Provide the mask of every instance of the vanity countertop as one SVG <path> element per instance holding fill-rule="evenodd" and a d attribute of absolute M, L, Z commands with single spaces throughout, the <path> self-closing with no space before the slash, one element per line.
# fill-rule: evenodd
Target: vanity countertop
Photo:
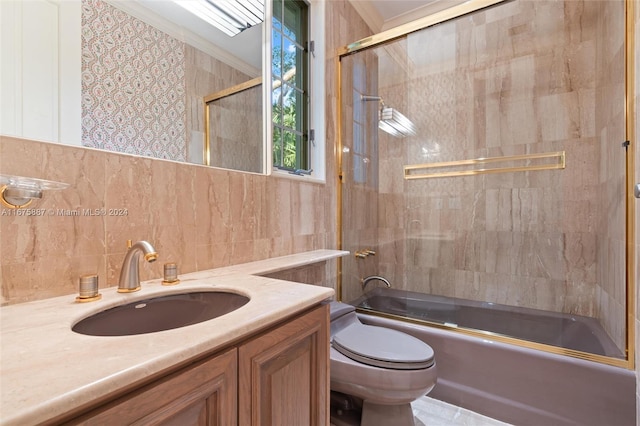
<path fill-rule="evenodd" d="M 105 397 L 142 382 L 149 377 L 172 369 L 204 354 L 212 353 L 308 308 L 333 296 L 334 290 L 325 287 L 295 283 L 258 276 L 340 257 L 349 252 L 330 250 L 318 250 L 309 252 L 211 270 L 180 275 L 181 283 L 173 287 L 161 286 L 161 280 L 146 281 L 139 292 L 125 294 L 117 293 L 115 287 L 101 289 L 102 299 L 92 303 L 75 303 L 76 294 L 9 306 L 0 308 L 0 425 L 38 424 L 80 408 L 89 407 Z M 194 291 L 204 289 L 228 290 L 249 296 L 252 300 L 240 308 L 219 318 L 181 328 L 142 335 L 115 337 L 102 337 L 82 335 L 71 331 L 72 324 L 94 313 L 121 304 L 156 296 Z"/>

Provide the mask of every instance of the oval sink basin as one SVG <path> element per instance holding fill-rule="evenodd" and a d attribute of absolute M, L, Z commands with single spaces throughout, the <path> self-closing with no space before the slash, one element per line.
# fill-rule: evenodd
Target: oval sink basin
<path fill-rule="evenodd" d="M 106 310 L 93 315 L 80 321 L 72 327 L 73 331 L 81 334 L 97 336 L 119 336 L 143 334 L 178 328 L 195 324 L 219 317 L 240 308 L 249 301 L 248 297 L 234 293 L 224 292 L 193 292 L 163 296 L 140 300 Z"/>

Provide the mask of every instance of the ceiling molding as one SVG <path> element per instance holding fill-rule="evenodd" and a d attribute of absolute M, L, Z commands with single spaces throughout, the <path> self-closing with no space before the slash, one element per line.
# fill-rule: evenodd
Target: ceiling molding
<path fill-rule="evenodd" d="M 104 0 L 110 5 L 117 8 L 176 39 L 192 46 L 197 49 L 246 74 L 252 77 L 261 76 L 261 70 L 242 60 L 211 42 L 182 26 L 172 22 L 161 16 L 148 8 L 137 2 L 113 0 Z"/>
<path fill-rule="evenodd" d="M 349 0 L 349 2 L 370 28 L 374 34 L 387 30 L 464 3 L 467 0 L 424 0 L 402 1 L 395 4 L 393 0 Z M 407 7 L 411 7 L 411 2 L 418 6 L 408 10 Z M 385 2 L 383 5 L 377 4 L 381 2 Z M 387 7 L 391 5 L 396 7 Z"/>
<path fill-rule="evenodd" d="M 404 13 L 388 19 L 383 22 L 381 30 L 383 31 L 411 22 L 415 20 L 441 11 L 458 5 L 463 3 L 467 0 L 435 0 L 431 1 L 427 1 L 424 5 Z"/>
<path fill-rule="evenodd" d="M 384 24 L 384 20 L 379 11 L 373 5 L 373 1 L 363 0 L 349 0 L 349 2 L 369 27 L 373 33 L 381 32 Z"/>

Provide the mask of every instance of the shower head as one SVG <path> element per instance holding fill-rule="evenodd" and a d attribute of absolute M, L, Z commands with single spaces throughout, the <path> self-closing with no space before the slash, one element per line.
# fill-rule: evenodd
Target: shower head
<path fill-rule="evenodd" d="M 416 134 L 416 129 L 414 124 L 405 116 L 395 109 L 383 105 L 379 114 L 379 121 L 378 125 L 380 129 L 396 137 L 401 137 L 412 136 Z"/>
<path fill-rule="evenodd" d="M 380 105 L 378 127 L 382 130 L 393 136 L 402 138 L 408 136 L 412 136 L 416 134 L 416 127 L 408 118 L 395 109 L 384 105 L 382 98 L 378 96 L 362 95 L 361 98 L 362 101 L 379 101 Z"/>

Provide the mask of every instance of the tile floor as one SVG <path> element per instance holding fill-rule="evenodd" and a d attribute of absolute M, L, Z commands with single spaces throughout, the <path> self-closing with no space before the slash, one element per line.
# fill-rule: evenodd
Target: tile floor
<path fill-rule="evenodd" d="M 490 418 L 469 410 L 441 401 L 425 396 L 415 401 L 412 405 L 415 421 L 415 426 L 509 426 L 509 424 Z M 340 424 L 357 424 L 360 420 L 353 419 L 345 423 L 341 422 Z M 332 422 L 330 426 L 335 426 Z"/>
<path fill-rule="evenodd" d="M 482 415 L 472 411 L 425 396 L 412 403 L 416 426 L 450 426 L 454 425 L 469 426 L 506 426 L 509 424 Z"/>

